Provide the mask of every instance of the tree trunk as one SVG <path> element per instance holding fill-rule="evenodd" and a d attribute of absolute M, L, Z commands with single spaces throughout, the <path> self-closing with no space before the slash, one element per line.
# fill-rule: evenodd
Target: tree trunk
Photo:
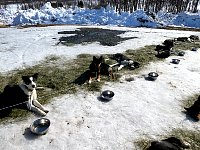
<path fill-rule="evenodd" d="M 194 3 L 194 6 L 193 13 L 197 13 L 198 12 L 197 8 L 198 6 L 199 0 L 195 0 L 197 1 Z"/>

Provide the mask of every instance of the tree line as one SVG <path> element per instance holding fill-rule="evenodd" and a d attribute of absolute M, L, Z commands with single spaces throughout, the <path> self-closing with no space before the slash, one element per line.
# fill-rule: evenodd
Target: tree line
<path fill-rule="evenodd" d="M 157 13 L 159 11 L 165 11 L 174 13 L 178 13 L 186 11 L 190 12 L 195 13 L 198 11 L 197 9 L 199 2 L 199 0 L 108 0 L 110 1 L 104 0 L 100 0 L 100 3 L 102 3 L 104 7 L 105 5 L 106 4 L 116 7 L 116 11 L 121 12 L 121 11 L 125 12 L 130 11 L 128 12 L 132 12 L 139 9 L 142 9 L 148 12 L 153 12 Z"/>
<path fill-rule="evenodd" d="M 25 9 L 30 9 L 28 8 L 36 9 L 40 8 L 45 2 L 50 1 L 53 5 L 54 3 L 54 7 L 59 6 L 67 7 L 72 6 L 79 6 L 80 2 L 83 2 L 80 4 L 84 4 L 80 7 L 92 8 L 91 9 L 110 6 L 110 7 L 115 8 L 116 12 L 120 12 L 118 13 L 125 12 L 132 12 L 139 9 L 142 9 L 148 12 L 153 12 L 157 13 L 159 11 L 163 10 L 168 12 L 177 13 L 186 11 L 194 13 L 198 12 L 197 8 L 199 3 L 199 0 L 98 0 L 98 3 L 94 3 L 94 0 L 0 0 L 0 6 L 1 8 L 5 7 L 10 4 L 16 4 L 20 6 L 20 8 Z"/>

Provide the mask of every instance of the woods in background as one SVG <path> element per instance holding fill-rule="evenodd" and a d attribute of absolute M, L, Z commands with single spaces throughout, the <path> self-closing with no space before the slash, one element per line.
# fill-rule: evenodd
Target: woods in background
<path fill-rule="evenodd" d="M 157 13 L 158 11 L 163 10 L 168 12 L 177 13 L 181 12 L 186 11 L 190 12 L 195 13 L 197 12 L 197 8 L 199 1 L 200 0 L 109 0 L 111 1 L 104 0 L 100 0 L 100 2 L 104 1 L 107 1 L 107 3 L 116 7 L 116 11 L 130 11 L 130 12 L 134 11 L 138 9 L 142 9 L 148 12 L 153 12 Z M 104 3 L 106 2 L 102 2 Z"/>
<path fill-rule="evenodd" d="M 80 6 L 80 2 L 82 4 L 81 7 L 89 8 L 91 9 L 95 8 L 96 9 L 102 7 L 106 8 L 108 6 L 115 8 L 116 12 L 130 12 L 130 13 L 138 9 L 142 9 L 148 12 L 153 12 L 157 13 L 158 11 L 163 10 L 168 12 L 177 13 L 185 11 L 195 13 L 198 11 L 197 9 L 199 2 L 199 0 L 0 0 L 0 8 L 6 8 L 7 5 L 12 4 L 16 4 L 22 9 L 27 9 L 31 8 L 33 9 L 37 9 L 44 5 L 47 2 L 51 2 L 53 7 L 61 7 Z"/>

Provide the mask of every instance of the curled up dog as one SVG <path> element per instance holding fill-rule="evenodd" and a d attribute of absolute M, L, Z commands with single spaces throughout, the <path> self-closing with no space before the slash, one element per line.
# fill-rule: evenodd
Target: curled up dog
<path fill-rule="evenodd" d="M 37 99 L 36 85 L 36 81 L 38 77 L 38 75 L 37 73 L 30 76 L 22 76 L 22 78 L 23 82 L 21 84 L 17 85 L 8 85 L 5 87 L 3 92 L 0 97 L 1 101 L 0 102 L 0 108 L 3 109 L 1 108 L 6 109 L 3 111 L 7 111 L 7 109 L 11 111 L 12 109 L 18 107 L 18 105 L 21 107 L 26 108 L 29 110 L 34 112 L 42 116 L 45 116 L 48 112 L 48 110 L 39 103 Z"/>
<path fill-rule="evenodd" d="M 200 94 L 198 98 L 191 107 L 187 108 L 186 107 L 184 108 L 187 112 L 187 113 L 190 117 L 196 121 L 199 121 L 200 119 Z"/>
<path fill-rule="evenodd" d="M 189 144 L 175 137 L 169 137 L 169 138 L 159 141 L 155 141 L 151 142 L 151 146 L 146 150 L 178 150 L 187 149 L 189 148 Z"/>
<path fill-rule="evenodd" d="M 93 59 L 90 65 L 89 66 L 89 85 L 92 81 L 92 77 L 95 75 L 97 79 L 98 82 L 100 82 L 100 75 L 107 75 L 112 78 L 114 78 L 112 68 L 111 66 L 105 63 L 103 63 L 103 58 L 101 55 L 99 58 L 95 56 L 93 56 Z"/>

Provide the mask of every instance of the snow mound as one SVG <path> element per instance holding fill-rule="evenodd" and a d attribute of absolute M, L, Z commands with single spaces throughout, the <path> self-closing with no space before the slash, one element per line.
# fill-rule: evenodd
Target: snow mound
<path fill-rule="evenodd" d="M 179 26 L 183 26 L 192 27 L 199 28 L 200 26 L 200 17 L 198 13 L 193 14 L 186 12 L 182 12 L 184 13 L 181 13 L 175 17 L 172 21 L 172 24 Z"/>
<path fill-rule="evenodd" d="M 154 19 L 143 10 L 137 10 L 132 13 L 126 12 L 116 13 L 115 9 L 110 7 L 97 9 L 87 9 L 75 7 L 76 8 L 68 8 L 66 9 L 61 7 L 57 8 L 53 8 L 49 2 L 48 2 L 42 6 L 41 9 L 34 9 L 22 10 L 13 6 L 13 7 L 10 6 L 5 9 L 0 9 L 0 22 L 5 22 L 8 24 L 16 26 L 18 25 L 35 24 L 71 24 L 78 25 L 76 24 L 83 25 L 103 25 L 116 26 L 139 27 L 154 27 L 172 25 L 178 26 L 191 27 L 200 28 L 200 14 L 198 13 L 193 14 L 186 12 L 175 14 L 164 12 L 159 12 L 156 14 Z"/>

